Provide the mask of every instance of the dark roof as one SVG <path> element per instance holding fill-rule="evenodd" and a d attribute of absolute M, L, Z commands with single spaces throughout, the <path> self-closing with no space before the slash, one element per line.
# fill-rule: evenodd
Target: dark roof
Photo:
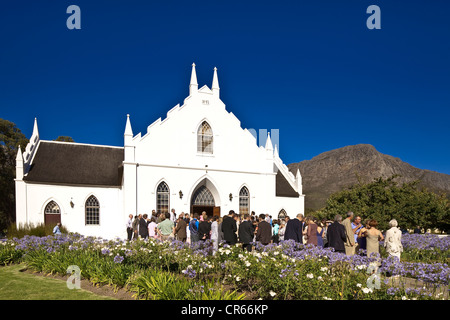
<path fill-rule="evenodd" d="M 28 173 L 24 178 L 25 181 L 33 182 L 78 185 L 120 186 L 122 182 L 124 152 L 123 148 L 87 145 L 72 143 L 51 142 L 41 141 L 39 145 Z"/>
<path fill-rule="evenodd" d="M 299 197 L 299 193 L 293 189 L 291 185 L 289 183 L 286 178 L 281 171 L 279 169 L 276 175 L 276 196 L 281 197 Z"/>

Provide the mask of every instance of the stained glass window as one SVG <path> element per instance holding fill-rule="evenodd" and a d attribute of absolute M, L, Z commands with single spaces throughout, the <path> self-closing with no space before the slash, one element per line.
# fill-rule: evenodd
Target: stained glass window
<path fill-rule="evenodd" d="M 51 201 L 46 205 L 44 213 L 45 212 L 47 214 L 59 214 L 60 212 L 60 208 L 58 204 L 54 201 Z"/>
<path fill-rule="evenodd" d="M 164 182 L 162 182 L 158 185 L 157 190 L 157 197 L 156 204 L 157 212 L 158 214 L 163 213 L 169 212 L 169 205 L 170 191 L 168 185 Z"/>
<path fill-rule="evenodd" d="M 99 225 L 99 212 L 100 206 L 98 200 L 95 196 L 91 195 L 86 201 L 85 206 L 85 221 L 86 225 Z"/>
<path fill-rule="evenodd" d="M 245 186 L 241 188 L 239 195 L 239 213 L 241 214 L 245 214 L 249 213 L 249 192 L 247 188 Z"/>
<path fill-rule="evenodd" d="M 197 151 L 201 153 L 207 153 L 212 154 L 213 152 L 213 133 L 211 128 L 207 121 L 203 121 L 198 130 L 197 135 Z"/>
<path fill-rule="evenodd" d="M 196 191 L 193 196 L 193 199 L 192 204 L 194 205 L 213 206 L 215 205 L 214 198 L 212 194 L 209 189 L 205 186 L 200 186 Z"/>

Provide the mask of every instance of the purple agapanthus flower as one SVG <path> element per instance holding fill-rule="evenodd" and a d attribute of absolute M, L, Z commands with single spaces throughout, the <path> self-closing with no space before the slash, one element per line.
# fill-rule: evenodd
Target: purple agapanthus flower
<path fill-rule="evenodd" d="M 118 254 L 114 257 L 114 262 L 117 263 L 122 263 L 124 259 L 124 257 Z"/>

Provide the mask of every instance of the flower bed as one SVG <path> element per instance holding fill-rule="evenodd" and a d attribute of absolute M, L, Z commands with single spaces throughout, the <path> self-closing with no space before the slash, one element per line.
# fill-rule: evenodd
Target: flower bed
<path fill-rule="evenodd" d="M 331 249 L 304 245 L 290 241 L 264 246 L 258 243 L 251 253 L 244 252 L 239 245 L 231 247 L 222 244 L 214 254 L 210 241 L 199 242 L 192 245 L 176 241 L 139 240 L 130 242 L 119 240 L 111 240 L 71 234 L 67 235 L 40 237 L 26 236 L 20 239 L 15 238 L 0 244 L 0 264 L 25 262 L 33 270 L 49 273 L 66 274 L 67 266 L 76 265 L 81 269 L 81 276 L 95 284 L 117 287 L 126 287 L 135 292 L 137 298 L 154 299 L 261 299 L 436 299 L 437 290 L 449 283 L 450 269 L 446 263 L 400 262 L 387 258 L 380 258 L 381 264 L 377 270 L 371 263 L 376 259 L 358 255 L 350 256 L 335 252 Z M 388 279 L 395 275 L 416 279 L 427 284 L 426 290 L 410 290 L 401 286 L 390 286 Z M 440 249 L 442 254 L 448 254 L 448 246 Z"/>
<path fill-rule="evenodd" d="M 448 236 L 443 237 L 433 234 L 406 234 L 402 236 L 402 243 L 404 250 L 403 258 L 409 261 L 424 262 L 432 263 L 435 262 L 448 263 L 450 256 L 450 237 Z"/>

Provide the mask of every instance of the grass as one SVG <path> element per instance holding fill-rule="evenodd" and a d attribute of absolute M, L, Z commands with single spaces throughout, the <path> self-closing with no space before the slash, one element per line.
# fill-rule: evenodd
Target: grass
<path fill-rule="evenodd" d="M 23 264 L 4 266 L 0 267 L 0 300 L 111 300 L 114 298 L 97 295 L 89 291 L 82 289 L 68 289 L 66 281 L 42 276 L 35 275 L 21 271 L 26 267 Z"/>

